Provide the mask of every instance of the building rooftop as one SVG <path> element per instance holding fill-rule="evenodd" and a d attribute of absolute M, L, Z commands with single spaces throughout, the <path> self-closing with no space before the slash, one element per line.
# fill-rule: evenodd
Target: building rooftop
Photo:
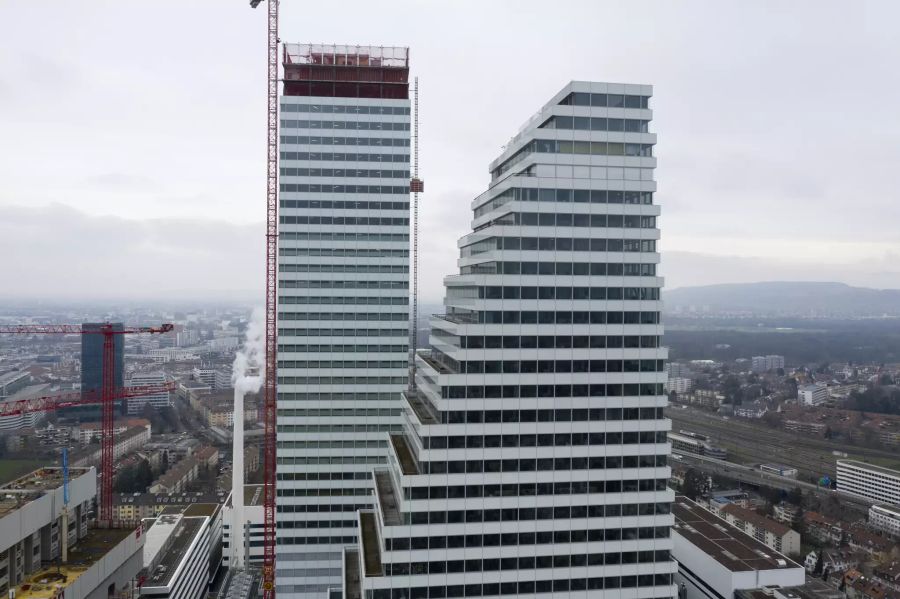
<path fill-rule="evenodd" d="M 837 464 L 839 468 L 842 464 L 848 466 L 862 468 L 890 476 L 900 478 L 900 471 L 887 468 L 868 463 L 855 460 L 837 460 Z"/>
<path fill-rule="evenodd" d="M 68 563 L 58 566 L 54 564 L 43 568 L 28 577 L 15 591 L 15 598 L 20 599 L 52 599 L 61 595 L 60 590 L 70 585 L 105 555 L 111 551 L 122 541 L 135 531 L 131 528 L 112 528 L 108 529 L 92 529 L 68 551 Z"/>
<path fill-rule="evenodd" d="M 886 512 L 896 517 L 900 518 L 900 507 L 889 504 L 877 504 L 872 506 L 873 509 L 875 509 Z"/>
<path fill-rule="evenodd" d="M 153 568 L 149 572 L 143 587 L 163 587 L 168 585 L 195 538 L 201 531 L 206 518 L 197 517 L 161 516 L 158 521 L 166 519 L 171 520 L 166 522 L 157 522 L 148 533 L 154 532 L 159 536 L 165 536 L 162 547 L 158 550 L 148 567 Z M 147 556 L 145 552 L 145 565 L 147 565 Z M 160 524 L 167 528 L 159 528 Z M 150 543 L 149 536 L 146 544 Z"/>
<path fill-rule="evenodd" d="M 673 508 L 675 522 L 673 530 L 730 571 L 737 572 L 791 568 L 801 568 L 801 566 L 772 550 L 729 524 L 684 496 L 677 496 Z"/>
<path fill-rule="evenodd" d="M 782 537 L 791 531 L 791 528 L 781 523 L 756 513 L 755 511 L 742 507 L 734 503 L 729 503 L 721 508 L 721 511 L 743 521 L 751 523 L 758 528 L 765 530 L 777 536 Z"/>

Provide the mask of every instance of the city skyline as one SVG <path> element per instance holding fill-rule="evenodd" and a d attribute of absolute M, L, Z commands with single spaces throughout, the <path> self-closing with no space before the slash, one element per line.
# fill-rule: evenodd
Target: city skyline
<path fill-rule="evenodd" d="M 410 1 L 387 13 L 360 2 L 335 22 L 327 7 L 298 7 L 285 1 L 282 37 L 342 42 L 355 40 L 409 46 L 422 80 L 422 163 L 428 191 L 423 197 L 423 260 L 435 267 L 424 270 L 421 285 L 423 301 L 440 298 L 440 274 L 452 269 L 454 256 L 445 249 L 468 228 L 468 202 L 488 180 L 483 166 L 540 102 L 568 79 L 639 80 L 652 82 L 665 108 L 656 115 L 663 143 L 667 237 L 661 241 L 667 286 L 762 280 L 835 280 L 871 287 L 900 287 L 899 244 L 894 230 L 899 203 L 881 189 L 894 189 L 898 128 L 892 111 L 900 90 L 890 79 L 865 92 L 882 76 L 876 57 L 900 51 L 889 26 L 898 8 L 875 2 L 851 13 L 836 3 L 778 5 L 777 14 L 763 7 L 726 3 L 683 6 L 570 3 L 582 18 L 572 20 L 564 10 L 544 15 L 538 3 L 476 5 L 462 3 L 457 10 L 426 11 Z M 257 92 L 264 76 L 257 57 L 262 23 L 242 2 L 158 6 L 58 6 L 58 19 L 41 19 L 29 5 L 2 8 L 6 25 L 23 18 L 35 23 L 43 45 L 27 44 L 25 29 L 5 31 L 0 46 L 2 123 L 10 150 L 0 168 L 0 251 L 16 257 L 27 244 L 30 260 L 5 260 L 0 275 L 18 282 L 3 295 L 21 297 L 189 297 L 254 296 L 262 281 L 256 266 L 262 260 L 262 107 Z M 475 88 L 485 100 L 472 112 L 458 110 Z M 853 125 L 856 105 L 877 128 Z M 218 26 L 218 36 L 197 35 L 197 22 Z M 58 244 L 66 245 L 69 265 L 59 260 Z M 116 284 L 94 273 L 118 272 Z M 165 45 L 154 42 L 159 30 L 167 31 Z M 53 163 L 53 177 L 40 169 Z"/>

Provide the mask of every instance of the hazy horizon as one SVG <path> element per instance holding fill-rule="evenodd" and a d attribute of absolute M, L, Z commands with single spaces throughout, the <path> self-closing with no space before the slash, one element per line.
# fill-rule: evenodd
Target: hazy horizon
<path fill-rule="evenodd" d="M 282 40 L 410 46 L 412 73 L 420 77 L 423 196 L 420 288 L 423 301 L 440 301 L 442 277 L 455 271 L 456 239 L 469 230 L 470 201 L 488 185 L 487 166 L 522 123 L 570 79 L 653 83 L 654 132 L 660 137 L 657 145 L 662 267 L 668 288 L 720 283 L 784 280 L 833 281 L 874 288 L 900 288 L 900 216 L 898 159 L 900 155 L 900 84 L 882 69 L 878 56 L 900 55 L 900 40 L 893 31 L 900 5 L 874 1 L 851 7 L 839 2 L 556 3 L 522 2 L 427 4 L 409 1 L 378 4 L 349 1 L 337 20 L 331 6 L 282 2 Z M 184 3 L 165 0 L 150 4 L 108 3 L 6 4 L 0 8 L 0 121 L 4 134 L 4 160 L 0 162 L 0 274 L 5 281 L 0 297 L 75 299 L 252 298 L 263 283 L 265 25 L 263 11 L 251 11 L 244 0 Z"/>

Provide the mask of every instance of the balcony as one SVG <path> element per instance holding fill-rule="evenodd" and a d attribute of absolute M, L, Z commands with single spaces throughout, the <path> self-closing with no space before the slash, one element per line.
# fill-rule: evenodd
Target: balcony
<path fill-rule="evenodd" d="M 363 555 L 364 575 L 368 577 L 383 576 L 383 571 L 378 538 L 375 514 L 369 510 L 369 512 L 359 512 L 360 524 L 360 542 Z"/>
<path fill-rule="evenodd" d="M 390 439 L 392 446 L 399 463 L 401 470 L 404 475 L 415 475 L 419 474 L 417 462 L 404 435 L 398 434 L 391 434 Z"/>
<path fill-rule="evenodd" d="M 421 393 L 415 391 L 411 394 L 407 391 L 402 394 L 420 422 L 425 425 L 438 424 L 437 412 L 434 407 L 426 397 Z"/>
<path fill-rule="evenodd" d="M 383 469 L 375 471 L 374 475 L 376 492 L 378 497 L 378 501 L 381 507 L 383 520 L 385 525 L 400 525 L 402 521 L 396 496 L 394 490 L 389 471 Z"/>
<path fill-rule="evenodd" d="M 357 548 L 347 548 L 344 552 L 344 595 L 345 599 L 361 599 L 360 584 L 359 554 Z"/>

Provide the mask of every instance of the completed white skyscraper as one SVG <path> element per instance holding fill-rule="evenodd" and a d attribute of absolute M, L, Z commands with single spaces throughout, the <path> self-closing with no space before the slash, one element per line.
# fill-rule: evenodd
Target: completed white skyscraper
<path fill-rule="evenodd" d="M 376 507 L 359 513 L 360 547 L 345 551 L 345 596 L 349 599 L 414 599 L 463 597 L 670 598 L 677 594 L 671 578 L 676 568 L 670 556 L 673 492 L 668 487 L 669 421 L 663 417 L 666 350 L 661 345 L 659 255 L 657 251 L 659 207 L 654 203 L 655 134 L 650 133 L 650 86 L 575 82 L 564 87 L 508 144 L 491 166 L 491 187 L 473 201 L 472 232 L 460 239 L 460 273 L 446 277 L 446 314 L 431 319 L 430 349 L 417 355 L 417 392 L 404 395 L 405 431 L 390 434 L 390 467 L 375 469 Z"/>
<path fill-rule="evenodd" d="M 407 384 L 408 332 L 410 107 L 408 96 L 408 51 L 404 48 L 298 45 L 284 45 L 284 88 L 280 109 L 280 185 L 277 500 L 277 549 L 276 590 L 279 597 L 324 597 L 326 589 L 340 586 L 342 548 L 356 541 L 356 510 L 372 507 L 372 468 L 385 462 L 387 433 L 402 428 L 400 392 Z"/>

